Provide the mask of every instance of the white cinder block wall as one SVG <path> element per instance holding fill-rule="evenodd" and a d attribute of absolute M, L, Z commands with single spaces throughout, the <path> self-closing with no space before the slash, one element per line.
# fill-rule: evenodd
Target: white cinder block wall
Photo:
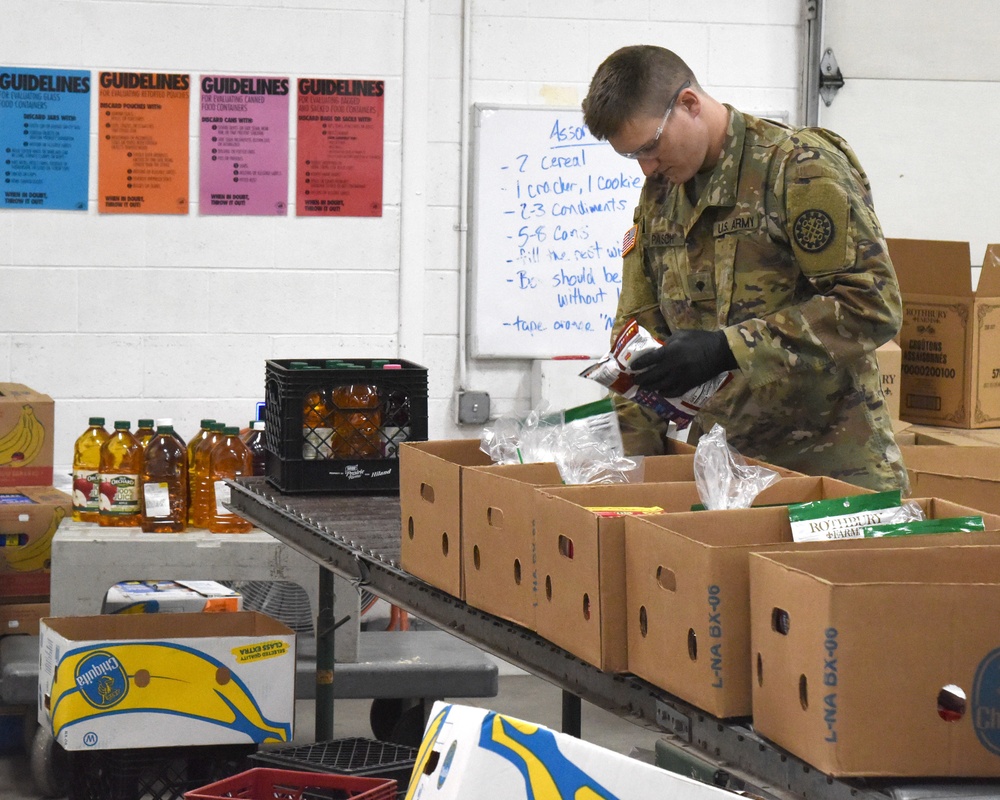
<path fill-rule="evenodd" d="M 92 414 L 108 418 L 172 417 L 186 439 L 204 416 L 245 425 L 262 396 L 266 358 L 405 357 L 429 367 L 431 438 L 478 436 L 479 428 L 454 424 L 454 395 L 458 386 L 460 167 L 461 116 L 472 103 L 579 105 L 596 65 L 618 46 L 644 42 L 662 44 L 681 53 L 715 96 L 746 110 L 787 112 L 792 121 L 799 119 L 802 26 L 802 0 L 686 2 L 660 0 L 297 0 L 3 0 L 0 66 L 183 72 L 192 74 L 190 214 L 186 216 L 97 214 L 97 91 L 92 90 L 90 208 L 87 212 L 0 210 L 0 380 L 25 383 L 56 398 L 56 463 L 68 468 L 73 442 Z M 287 218 L 203 217 L 198 215 L 197 79 L 202 73 L 381 79 L 385 81 L 384 212 L 381 218 L 300 218 L 295 215 L 295 101 L 290 102 L 290 212 Z M 494 415 L 530 407 L 530 361 L 475 360 L 468 362 L 466 388 L 490 392 Z M 461 99 L 464 16 L 470 14 L 470 97 Z"/>

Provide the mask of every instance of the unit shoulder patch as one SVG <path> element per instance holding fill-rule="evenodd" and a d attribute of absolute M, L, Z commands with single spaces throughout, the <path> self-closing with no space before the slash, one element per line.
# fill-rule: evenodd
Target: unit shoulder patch
<path fill-rule="evenodd" d="M 818 253 L 825 249 L 833 240 L 836 234 L 835 224 L 831 216 L 821 209 L 812 208 L 804 211 L 796 218 L 793 227 L 793 234 L 796 244 L 804 251 L 808 253 Z"/>

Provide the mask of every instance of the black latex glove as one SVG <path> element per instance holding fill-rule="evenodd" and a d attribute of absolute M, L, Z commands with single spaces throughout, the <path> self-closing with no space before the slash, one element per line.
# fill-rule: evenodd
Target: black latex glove
<path fill-rule="evenodd" d="M 723 331 L 679 330 L 674 332 L 664 346 L 656 350 L 644 353 L 633 360 L 629 365 L 630 370 L 641 371 L 635 378 L 635 382 L 643 389 L 655 390 L 668 397 L 678 397 L 724 371 L 738 368 Z"/>

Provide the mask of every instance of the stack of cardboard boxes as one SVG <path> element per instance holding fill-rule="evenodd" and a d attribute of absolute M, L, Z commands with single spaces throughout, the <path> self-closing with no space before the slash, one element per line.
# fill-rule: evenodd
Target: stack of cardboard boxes
<path fill-rule="evenodd" d="M 402 566 L 405 570 L 487 612 L 521 625 L 603 671 L 633 673 L 668 693 L 721 718 L 754 716 L 756 730 L 832 775 L 1000 775 L 1000 757 L 985 744 L 960 758 L 880 760 L 880 747 L 857 743 L 856 714 L 875 713 L 883 695 L 868 694 L 871 712 L 855 710 L 864 686 L 877 684 L 873 671 L 897 670 L 877 646 L 881 640 L 898 660 L 938 685 L 925 704 L 913 681 L 899 681 L 898 692 L 883 694 L 890 703 L 922 705 L 920 724 L 936 728 L 938 691 L 954 683 L 971 698 L 983 697 L 976 671 L 991 670 L 992 651 L 1000 652 L 1000 624 L 974 648 L 967 637 L 949 642 L 947 631 L 960 626 L 970 583 L 986 583 L 1000 594 L 1000 570 L 992 577 L 979 568 L 964 575 L 951 573 L 1000 542 L 1000 517 L 931 494 L 915 499 L 928 519 L 981 514 L 987 533 L 793 543 L 786 504 L 869 493 L 864 489 L 828 478 L 799 476 L 789 472 L 759 495 L 753 508 L 727 511 L 691 511 L 700 500 L 694 480 L 692 447 L 673 441 L 670 454 L 645 459 L 642 481 L 612 485 L 562 486 L 554 464 L 487 466 L 475 440 L 409 443 L 401 451 Z M 809 634 L 802 629 L 803 610 L 774 604 L 772 594 L 758 602 L 754 579 L 757 557 L 781 564 L 779 578 L 767 570 L 766 587 L 784 592 L 785 573 L 798 581 L 809 567 L 809 577 L 831 600 L 809 606 Z M 843 564 L 890 564 L 895 557 L 926 578 L 942 605 L 933 618 L 935 651 L 923 646 L 926 619 L 912 612 L 910 572 L 858 571 L 838 566 L 846 553 Z M 783 627 L 796 633 L 795 643 L 807 661 L 826 653 L 827 670 L 814 677 L 802 669 L 791 678 L 770 666 L 789 657 L 774 655 L 773 646 L 788 647 L 788 636 L 772 643 L 767 632 Z M 928 740 L 936 747 L 983 740 L 980 721 L 986 707 L 969 704 L 960 719 Z M 836 702 L 843 704 L 835 736 L 813 724 Z M 662 508 L 657 514 L 608 516 L 603 507 Z M 843 648 L 852 673 L 837 673 L 838 656 L 829 648 Z M 823 691 L 849 678 L 850 693 Z M 1000 623 L 1000 604 L 982 612 Z M 809 556 L 800 570 L 792 556 Z M 824 651 L 825 633 L 837 640 Z M 940 573 L 932 564 L 954 564 Z"/>

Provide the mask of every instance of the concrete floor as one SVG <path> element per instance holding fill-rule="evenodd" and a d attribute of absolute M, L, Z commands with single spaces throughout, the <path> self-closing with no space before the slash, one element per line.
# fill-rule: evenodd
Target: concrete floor
<path fill-rule="evenodd" d="M 561 725 L 562 701 L 561 691 L 547 682 L 500 661 L 499 693 L 495 698 L 452 699 L 457 702 L 493 710 L 558 730 Z M 634 754 L 651 762 L 654 743 L 663 734 L 647 730 L 585 702 L 582 706 L 582 734 L 584 739 L 622 754 Z M 36 791 L 30 775 L 28 757 L 24 752 L 0 754 L 0 797 L 4 800 L 38 800 L 44 796 Z M 361 737 L 372 738 L 369 721 L 370 700 L 337 700 L 334 709 L 334 738 Z M 296 706 L 296 728 L 294 744 L 314 742 L 314 701 L 298 700 Z"/>

